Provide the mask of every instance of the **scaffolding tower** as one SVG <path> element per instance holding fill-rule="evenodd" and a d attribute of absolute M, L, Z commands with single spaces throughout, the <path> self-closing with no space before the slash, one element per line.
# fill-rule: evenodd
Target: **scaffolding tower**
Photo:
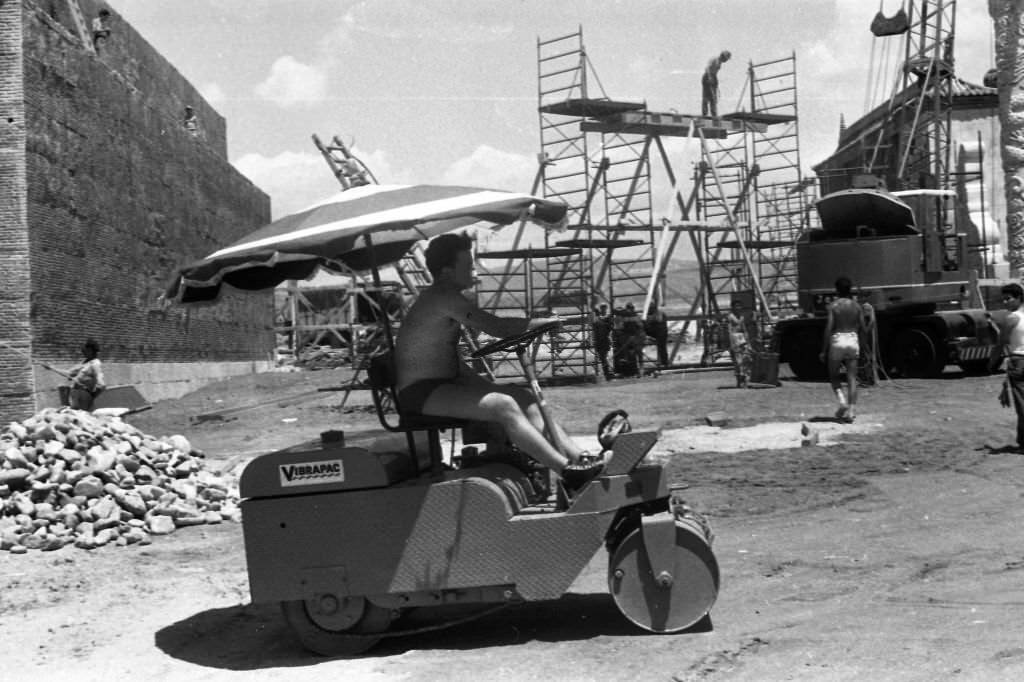
<path fill-rule="evenodd" d="M 590 329 L 590 310 L 601 301 L 613 305 L 615 298 L 644 296 L 652 265 L 650 168 L 648 156 L 650 141 L 615 130 L 601 131 L 597 137 L 588 133 L 586 122 L 623 112 L 644 110 L 644 103 L 612 101 L 605 96 L 594 98 L 589 95 L 589 66 L 581 28 L 573 33 L 548 40 L 538 40 L 538 108 L 540 135 L 538 186 L 544 197 L 565 202 L 568 206 L 569 232 L 561 235 L 542 234 L 531 241 L 526 248 L 503 253 L 505 260 L 480 269 L 480 304 L 496 311 L 525 310 L 541 315 L 553 312 L 563 316 L 566 321 L 539 357 L 540 374 L 586 377 L 595 376 Z M 515 236 L 515 245 L 519 247 L 525 226 Z"/>
<path fill-rule="evenodd" d="M 899 108 L 899 164 L 896 172 L 905 188 L 929 188 L 937 186 L 946 187 L 949 183 L 951 156 L 950 132 L 954 85 L 954 70 L 955 0 L 922 0 L 918 3 L 910 2 L 910 25 L 905 43 L 906 58 L 902 76 L 904 92 L 917 91 L 910 105 Z"/>
<path fill-rule="evenodd" d="M 544 246 L 529 253 L 530 267 L 524 267 L 524 250 L 486 274 L 491 284 L 481 286 L 484 301 L 502 301 L 494 310 L 561 311 L 551 301 L 562 302 L 579 314 L 581 325 L 570 327 L 550 350 L 552 367 L 564 374 L 587 375 L 595 367 L 587 322 L 592 305 L 603 302 L 615 308 L 616 300 L 664 301 L 664 271 L 680 238 L 688 238 L 702 270 L 701 290 L 685 322 L 718 320 L 724 298 L 746 292 L 755 311 L 768 321 L 795 305 L 795 239 L 804 226 L 807 204 L 801 180 L 797 123 L 795 56 L 751 65 L 748 70 L 750 110 L 712 118 L 649 111 L 644 102 L 621 101 L 587 91 L 595 81 L 580 30 L 549 40 L 538 40 L 538 108 L 541 138 L 537 187 L 548 198 L 559 199 L 569 205 L 570 231 L 568 238 L 535 240 Z M 682 191 L 662 137 L 688 137 L 700 140 L 700 162 L 695 165 L 690 192 Z M 654 225 L 651 182 L 652 160 L 661 158 L 682 220 Z M 553 259 L 550 251 L 563 247 L 580 251 Z M 521 245 L 522 227 L 515 243 Z"/>
<path fill-rule="evenodd" d="M 793 53 L 787 57 L 748 65 L 745 88 L 748 110 L 727 114 L 722 117 L 743 124 L 743 134 L 723 139 L 707 140 L 704 146 L 705 161 L 711 170 L 701 178 L 701 218 L 710 224 L 735 224 L 735 230 L 707 232 L 702 242 L 705 260 L 704 309 L 710 324 L 736 300 L 758 323 L 758 332 L 766 337 L 774 320 L 797 311 L 795 241 L 808 224 L 808 186 L 802 179 L 799 144 L 796 59 Z M 706 350 L 711 358 L 728 350 L 720 341 L 721 335 L 705 333 Z"/>
<path fill-rule="evenodd" d="M 650 236 L 652 229 L 651 187 L 649 153 L 651 140 L 628 132 L 624 129 L 594 128 L 593 121 L 628 112 L 645 111 L 645 103 L 612 101 L 603 91 L 595 98 L 590 91 L 591 70 L 582 36 L 582 28 L 571 34 L 538 42 L 538 103 L 541 155 L 547 161 L 542 178 L 543 196 L 564 201 L 570 206 L 570 233 L 566 238 L 582 244 L 588 240 L 623 241 L 621 248 L 592 250 L 590 268 L 592 275 L 590 295 L 593 302 L 613 303 L 609 298 L 643 295 L 651 270 L 652 258 Z"/>

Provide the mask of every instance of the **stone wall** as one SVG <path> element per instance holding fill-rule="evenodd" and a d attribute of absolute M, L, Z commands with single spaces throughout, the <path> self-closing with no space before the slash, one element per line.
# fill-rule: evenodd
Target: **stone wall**
<path fill-rule="evenodd" d="M 23 92 L 24 112 L 21 116 L 4 100 L 4 119 L 15 117 L 0 134 L 0 148 L 11 155 L 1 161 L 0 183 L 16 183 L 21 168 L 20 202 L 0 204 L 0 211 L 11 211 L 16 220 L 3 220 L 4 258 L 21 251 L 23 264 L 3 276 L 10 281 L 0 305 L 10 306 L 0 340 L 23 344 L 36 360 L 60 366 L 74 365 L 85 337 L 97 339 L 110 383 L 134 383 L 151 400 L 192 389 L 219 364 L 245 372 L 268 366 L 274 349 L 272 293 L 227 295 L 221 303 L 203 308 L 166 307 L 159 298 L 176 266 L 204 256 L 270 220 L 269 198 L 234 169 L 226 158 L 226 122 L 168 62 L 114 12 L 109 23 L 111 33 L 95 55 L 85 49 L 66 2 L 0 2 L 0 22 L 9 21 L 20 34 L 20 42 L 5 29 L 0 44 L 5 52 L 0 74 L 8 98 L 7 82 Z M 24 417 L 26 409 L 53 403 L 61 376 L 36 369 L 24 362 L 0 367 L 0 379 L 14 395 L 0 406 L 0 418 Z M 185 105 L 194 107 L 199 125 L 195 133 L 184 125 Z M 101 4 L 79 0 L 87 23 Z M 22 390 L 33 395 L 34 405 L 15 403 Z M 13 318 L 25 325 L 21 332 L 6 322 Z M 197 381 L 181 382 L 192 373 Z"/>

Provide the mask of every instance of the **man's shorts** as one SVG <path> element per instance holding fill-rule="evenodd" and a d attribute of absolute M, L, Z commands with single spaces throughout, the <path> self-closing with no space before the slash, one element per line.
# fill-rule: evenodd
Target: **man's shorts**
<path fill-rule="evenodd" d="M 859 356 L 859 341 L 857 332 L 838 332 L 831 335 L 830 344 L 830 358 L 840 361 L 851 359 L 856 360 Z"/>
<path fill-rule="evenodd" d="M 397 395 L 397 401 L 402 412 L 421 414 L 426 401 L 436 388 L 453 383 L 452 379 L 424 379 L 412 383 L 399 391 Z"/>

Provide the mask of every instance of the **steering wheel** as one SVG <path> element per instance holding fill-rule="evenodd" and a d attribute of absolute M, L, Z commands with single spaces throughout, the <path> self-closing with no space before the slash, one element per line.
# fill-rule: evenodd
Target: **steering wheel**
<path fill-rule="evenodd" d="M 537 338 L 548 332 L 552 331 L 561 327 L 561 321 L 553 321 L 538 326 L 516 335 L 500 339 L 478 349 L 471 354 L 472 359 L 498 352 L 521 347 L 527 345 Z"/>

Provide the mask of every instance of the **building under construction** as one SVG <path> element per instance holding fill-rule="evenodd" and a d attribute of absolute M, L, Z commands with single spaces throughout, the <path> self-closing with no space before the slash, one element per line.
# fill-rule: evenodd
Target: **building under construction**
<path fill-rule="evenodd" d="M 590 61 L 581 30 L 537 42 L 539 151 L 533 192 L 564 201 L 570 208 L 570 232 L 550 235 L 524 224 L 498 249 L 482 243 L 478 251 L 478 303 L 499 314 L 561 315 L 567 323 L 538 356 L 539 373 L 546 377 L 597 378 L 591 312 L 599 303 L 621 311 L 629 304 L 641 318 L 652 302 L 663 307 L 689 293 L 684 310 L 673 310 L 676 347 L 687 336 L 703 342 L 703 362 L 710 363 L 729 351 L 720 321 L 735 300 L 756 324 L 755 337 L 766 342 L 776 321 L 801 314 L 798 300 L 796 242 L 800 234 L 817 225 L 813 203 L 819 195 L 847 187 L 855 174 L 873 173 L 888 177 L 895 189 L 939 182 L 958 185 L 976 227 L 968 242 L 980 276 L 992 276 L 998 257 L 1000 227 L 991 216 L 1001 214 L 1001 177 L 990 170 L 998 137 L 994 89 L 954 78 L 951 49 L 955 28 L 955 1 L 913 2 L 901 21 L 876 20 L 869 28 L 899 66 L 892 96 L 850 126 L 840 125 L 837 153 L 814 168 L 817 176 L 803 177 L 800 149 L 796 55 L 749 63 L 738 109 L 715 118 L 649 110 L 645 102 L 616 100 L 603 90 Z M 700 284 L 693 293 L 672 291 L 665 274 L 679 255 L 697 260 Z M 326 148 L 343 153 L 329 164 L 344 186 L 347 155 L 337 139 Z M 497 376 L 519 376 L 515 361 L 492 359 L 488 369 Z M 411 259 L 405 272 L 423 274 L 421 265 Z"/>
<path fill-rule="evenodd" d="M 744 109 L 714 118 L 648 110 L 645 103 L 616 100 L 590 85 L 596 81 L 580 29 L 570 34 L 537 42 L 539 144 L 538 167 L 532 192 L 563 201 L 571 208 L 568 233 L 531 235 L 536 228 L 522 223 L 507 248 L 494 249 L 482 244 L 477 254 L 479 305 L 498 314 L 561 315 L 567 322 L 536 359 L 541 377 L 596 378 L 591 325 L 591 309 L 602 303 L 616 310 L 630 304 L 641 318 L 651 303 L 665 304 L 671 295 L 664 276 L 681 241 L 700 265 L 699 288 L 689 296 L 686 311 L 672 316 L 685 334 L 704 339 L 708 363 L 726 351 L 716 331 L 721 314 L 736 299 L 752 315 L 767 321 L 794 308 L 795 296 L 793 245 L 806 220 L 809 190 L 800 173 L 795 55 L 747 66 Z M 365 294 L 365 284 L 340 291 L 333 312 L 319 310 L 296 284 L 278 306 L 278 331 L 290 336 L 292 350 L 300 351 L 299 338 L 347 347 L 352 358 L 375 349 L 358 341 L 369 336 L 353 302 Z M 342 187 L 367 180 L 367 173 L 337 137 L 328 143 L 313 138 Z M 396 270 L 407 292 L 413 293 L 427 281 L 421 259 L 415 251 Z M 660 173 L 670 189 L 674 219 L 655 221 L 656 194 L 654 176 Z M 518 366 L 512 359 L 489 358 L 486 370 L 494 376 L 519 376 Z M 684 138 L 693 144 L 693 158 L 673 159 L 668 141 Z"/>
<path fill-rule="evenodd" d="M 604 303 L 614 310 L 630 303 L 641 317 L 652 303 L 664 305 L 668 296 L 665 274 L 682 239 L 701 268 L 700 286 L 685 312 L 672 317 L 708 343 L 706 360 L 723 351 L 712 329 L 734 298 L 762 319 L 771 319 L 795 306 L 792 246 L 806 219 L 808 195 L 800 173 L 795 55 L 747 66 L 744 109 L 715 118 L 649 110 L 644 102 L 620 101 L 594 90 L 595 77 L 580 31 L 537 42 L 540 152 L 536 187 L 547 197 L 561 199 L 570 206 L 570 233 L 544 236 L 542 249 L 518 232 L 510 250 L 480 254 L 482 281 L 477 293 L 483 306 L 496 311 L 558 312 L 570 321 L 549 348 L 542 374 L 584 376 L 595 374 L 590 324 L 592 307 Z M 693 158 L 673 158 L 667 140 L 683 137 L 693 142 Z M 676 217 L 656 221 L 655 204 L 668 200 Z M 662 173 L 671 196 L 656 197 L 654 174 Z"/>
<path fill-rule="evenodd" d="M 796 238 L 818 223 L 812 206 L 817 197 L 847 187 L 858 173 L 883 176 L 893 190 L 921 187 L 955 188 L 970 215 L 964 216 L 971 269 L 983 280 L 1006 270 L 1000 254 L 1001 225 L 992 215 L 1003 215 L 1002 176 L 995 171 L 999 141 L 996 89 L 957 78 L 954 71 L 955 0 L 921 0 L 891 19 L 879 14 L 869 27 L 879 48 L 895 55 L 896 77 L 880 72 L 890 64 L 881 60 L 876 80 L 892 84 L 891 96 L 850 126 L 841 126 L 837 153 L 814 167 L 816 177 L 801 176 L 796 56 L 748 64 L 741 109 L 715 119 L 648 110 L 643 102 L 620 101 L 593 90 L 591 68 L 581 31 L 538 43 L 540 158 L 538 184 L 545 196 L 563 199 L 572 208 L 571 235 L 547 237 L 543 249 L 531 248 L 499 255 L 517 256 L 492 269 L 479 291 L 483 304 L 495 309 L 554 310 L 580 320 L 551 345 L 548 370 L 554 375 L 594 373 L 588 322 L 591 306 L 603 302 L 614 308 L 629 300 L 641 314 L 652 301 L 666 302 L 665 271 L 682 239 L 700 264 L 700 290 L 678 320 L 703 340 L 705 363 L 728 351 L 719 322 L 730 303 L 738 300 L 765 342 L 777 320 L 802 314 L 797 294 Z M 690 138 L 698 148 L 683 170 L 667 149 L 666 138 Z M 657 198 L 651 174 L 659 169 L 667 180 L 671 196 Z M 674 203 L 678 217 L 655 222 L 654 207 L 666 204 Z"/>

